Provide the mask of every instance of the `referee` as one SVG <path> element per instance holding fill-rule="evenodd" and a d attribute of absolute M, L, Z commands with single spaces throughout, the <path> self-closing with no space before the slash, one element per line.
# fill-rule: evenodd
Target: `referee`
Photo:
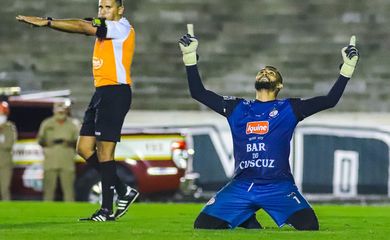
<path fill-rule="evenodd" d="M 304 119 L 320 111 L 334 107 L 340 99 L 349 80 L 352 76 L 359 57 L 356 47 L 356 38 L 352 36 L 348 46 L 342 49 L 343 64 L 337 80 L 327 95 L 306 99 L 277 99 L 277 95 L 283 87 L 283 80 L 281 74 L 276 68 L 269 66 L 262 68 L 257 74 L 254 86 L 256 91 L 256 99 L 250 100 L 228 96 L 221 96 L 209 90 L 205 89 L 198 71 L 196 53 L 198 42 L 189 27 L 189 33 L 181 38 L 179 42 L 186 68 L 191 96 L 216 112 L 226 117 L 230 126 L 234 148 L 235 170 L 233 179 L 212 198 L 206 205 L 195 221 L 194 228 L 201 229 L 228 229 L 238 227 L 253 229 L 258 229 L 262 228 L 255 215 L 258 210 L 262 209 L 269 214 L 279 227 L 288 224 L 299 230 L 319 230 L 319 225 L 315 212 L 295 185 L 289 164 L 290 142 L 297 124 Z"/>
<path fill-rule="evenodd" d="M 90 217 L 79 220 L 102 221 L 114 220 L 124 215 L 130 205 L 139 196 L 137 191 L 121 182 L 116 172 L 116 164 L 114 158 L 116 143 L 120 141 L 121 131 L 124 119 L 131 106 L 131 67 L 135 45 L 135 33 L 133 27 L 123 15 L 125 8 L 122 0 L 98 0 L 98 18 L 88 19 L 54 19 L 50 17 L 45 18 L 32 16 L 17 16 L 16 20 L 38 27 L 45 27 L 64 32 L 84 34 L 90 36 L 96 36 L 92 62 L 95 92 L 86 111 L 77 144 L 77 153 L 86 160 L 88 165 L 98 170 L 101 175 L 103 199 L 101 207 Z M 117 208 L 114 214 L 113 210 L 113 202 L 114 188 L 118 194 Z"/>

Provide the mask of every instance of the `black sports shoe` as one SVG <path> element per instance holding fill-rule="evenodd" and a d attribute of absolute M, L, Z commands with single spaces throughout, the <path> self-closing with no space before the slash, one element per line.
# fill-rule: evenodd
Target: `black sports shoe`
<path fill-rule="evenodd" d="M 109 221 L 115 221 L 115 218 L 113 213 L 107 209 L 104 209 L 102 208 L 98 210 L 90 217 L 88 218 L 82 218 L 78 220 L 81 221 L 96 221 L 100 222 Z"/>
<path fill-rule="evenodd" d="M 117 207 L 114 217 L 115 215 L 115 219 L 117 219 L 123 216 L 127 211 L 130 205 L 135 201 L 139 194 L 139 192 L 135 189 L 132 188 L 128 186 L 127 189 L 127 191 L 125 195 L 121 197 L 118 197 L 117 202 Z"/>

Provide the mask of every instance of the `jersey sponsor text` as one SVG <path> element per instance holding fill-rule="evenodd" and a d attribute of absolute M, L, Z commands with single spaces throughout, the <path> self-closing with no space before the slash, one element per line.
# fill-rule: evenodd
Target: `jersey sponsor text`
<path fill-rule="evenodd" d="M 256 134 L 263 135 L 268 133 L 269 129 L 269 122 L 267 121 L 258 121 L 254 122 L 248 122 L 246 128 L 246 134 Z"/>
<path fill-rule="evenodd" d="M 265 143 L 248 143 L 250 144 L 246 144 L 247 153 L 250 152 L 257 152 L 266 151 L 265 147 Z"/>
<path fill-rule="evenodd" d="M 241 168 L 239 169 L 256 168 L 274 168 L 274 159 L 258 159 L 256 160 L 248 160 L 240 162 L 239 167 Z"/>

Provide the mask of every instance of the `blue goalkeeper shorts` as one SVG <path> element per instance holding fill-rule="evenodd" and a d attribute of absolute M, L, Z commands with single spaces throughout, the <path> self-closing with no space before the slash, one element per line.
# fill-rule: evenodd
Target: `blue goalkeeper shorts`
<path fill-rule="evenodd" d="M 279 227 L 282 227 L 290 216 L 297 211 L 311 207 L 293 182 L 283 181 L 285 182 L 266 184 L 255 184 L 251 182 L 240 180 L 232 180 L 224 187 L 212 198 L 211 198 L 202 211 L 204 213 L 223 220 L 229 223 L 231 228 L 235 228 L 245 221 L 256 212 L 260 209 L 264 209 L 272 218 Z"/>

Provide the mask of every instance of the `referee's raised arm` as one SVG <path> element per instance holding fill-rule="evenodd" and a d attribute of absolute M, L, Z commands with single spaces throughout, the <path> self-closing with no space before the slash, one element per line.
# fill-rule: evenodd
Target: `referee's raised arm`
<path fill-rule="evenodd" d="M 50 17 L 42 18 L 44 17 L 28 16 L 19 15 L 15 18 L 19 21 L 37 27 L 48 27 L 59 31 L 71 33 L 76 33 L 88 35 L 95 36 L 97 31 L 97 27 L 93 26 L 92 22 L 82 19 L 54 19 Z"/>

